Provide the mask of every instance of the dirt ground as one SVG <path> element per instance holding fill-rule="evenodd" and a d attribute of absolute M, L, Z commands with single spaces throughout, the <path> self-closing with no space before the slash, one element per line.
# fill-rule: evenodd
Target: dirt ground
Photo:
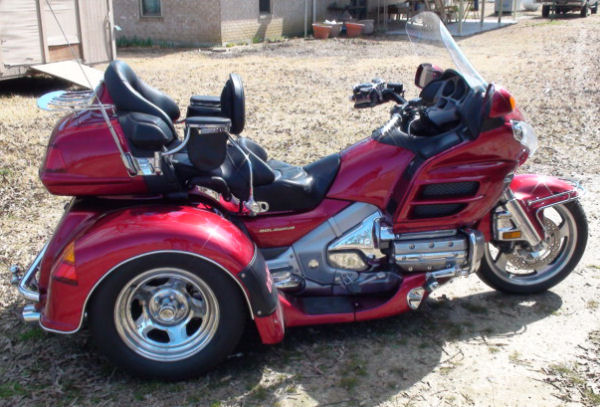
<path fill-rule="evenodd" d="M 492 291 L 474 276 L 444 286 L 417 312 L 369 323 L 290 329 L 281 345 L 267 347 L 251 341 L 214 371 L 198 379 L 179 383 L 143 382 L 122 373 L 95 353 L 86 330 L 72 337 L 49 334 L 21 322 L 19 315 L 24 303 L 9 284 L 8 264 L 28 264 L 51 234 L 68 198 L 49 196 L 36 176 L 56 116 L 36 110 L 35 97 L 65 85 L 57 80 L 33 79 L 0 83 L 0 401 L 0 405 L 261 406 L 429 406 L 433 405 L 520 406 L 555 406 L 600 405 L 600 366 L 597 358 L 600 347 L 600 260 L 598 243 L 600 187 L 600 14 L 583 19 L 572 17 L 551 21 L 535 17 L 510 27 L 461 40 L 459 44 L 484 77 L 509 88 L 539 134 L 540 149 L 523 170 L 579 178 L 589 191 L 583 202 L 591 226 L 587 251 L 579 266 L 566 281 L 545 294 L 529 297 L 509 296 Z M 412 57 L 409 43 L 403 37 L 318 41 L 293 40 L 282 43 L 234 47 L 223 53 L 193 50 L 157 50 L 121 51 L 121 57 L 150 83 L 172 95 L 183 107 L 191 94 L 218 94 L 229 71 L 243 76 L 247 95 L 247 135 L 259 141 L 276 157 L 300 164 L 343 148 L 363 138 L 387 118 L 389 106 L 357 112 L 348 101 L 351 85 L 376 77 L 407 83 L 407 96 L 417 96 L 412 80 L 418 59 Z"/>

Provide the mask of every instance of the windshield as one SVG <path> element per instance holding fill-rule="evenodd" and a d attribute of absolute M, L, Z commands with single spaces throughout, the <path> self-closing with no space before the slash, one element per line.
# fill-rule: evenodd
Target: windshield
<path fill-rule="evenodd" d="M 415 52 L 418 56 L 428 58 L 427 62 L 434 64 L 445 69 L 452 67 L 462 74 L 465 79 L 471 87 L 485 89 L 487 84 L 471 64 L 456 43 L 453 38 L 439 18 L 438 15 L 432 12 L 422 12 L 410 19 L 406 25 L 406 31 Z"/>

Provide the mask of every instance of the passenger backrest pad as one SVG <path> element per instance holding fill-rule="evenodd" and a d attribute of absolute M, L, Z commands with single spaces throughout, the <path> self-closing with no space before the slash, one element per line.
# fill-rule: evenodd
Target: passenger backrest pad
<path fill-rule="evenodd" d="M 157 116 L 143 113 L 132 112 L 119 115 L 119 122 L 124 132 L 134 147 L 144 150 L 157 151 L 161 151 L 163 146 L 166 146 L 174 140 L 174 136 L 169 125 L 163 120 Z"/>

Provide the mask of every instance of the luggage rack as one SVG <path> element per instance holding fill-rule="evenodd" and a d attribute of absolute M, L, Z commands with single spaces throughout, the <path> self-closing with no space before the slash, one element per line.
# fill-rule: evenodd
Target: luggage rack
<path fill-rule="evenodd" d="M 96 92 L 92 90 L 76 91 L 67 91 L 61 90 L 48 93 L 38 99 L 37 104 L 39 108 L 48 111 L 76 111 L 99 110 L 114 110 L 114 105 L 100 103 L 97 97 Z"/>

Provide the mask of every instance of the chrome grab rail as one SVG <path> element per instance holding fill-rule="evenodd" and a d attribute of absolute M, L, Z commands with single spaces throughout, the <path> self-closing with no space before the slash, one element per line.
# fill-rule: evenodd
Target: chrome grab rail
<path fill-rule="evenodd" d="M 577 200 L 586 194 L 586 189 L 582 186 L 580 182 L 574 179 L 566 178 L 559 178 L 562 180 L 572 185 L 574 188 L 573 190 L 565 191 L 551 195 L 549 196 L 528 201 L 526 205 L 531 206 L 537 204 L 541 202 L 553 200 L 564 196 L 564 199 L 562 199 L 543 205 L 536 209 L 535 215 L 538 220 L 543 225 L 541 216 L 544 209 L 557 205 L 566 203 Z"/>

